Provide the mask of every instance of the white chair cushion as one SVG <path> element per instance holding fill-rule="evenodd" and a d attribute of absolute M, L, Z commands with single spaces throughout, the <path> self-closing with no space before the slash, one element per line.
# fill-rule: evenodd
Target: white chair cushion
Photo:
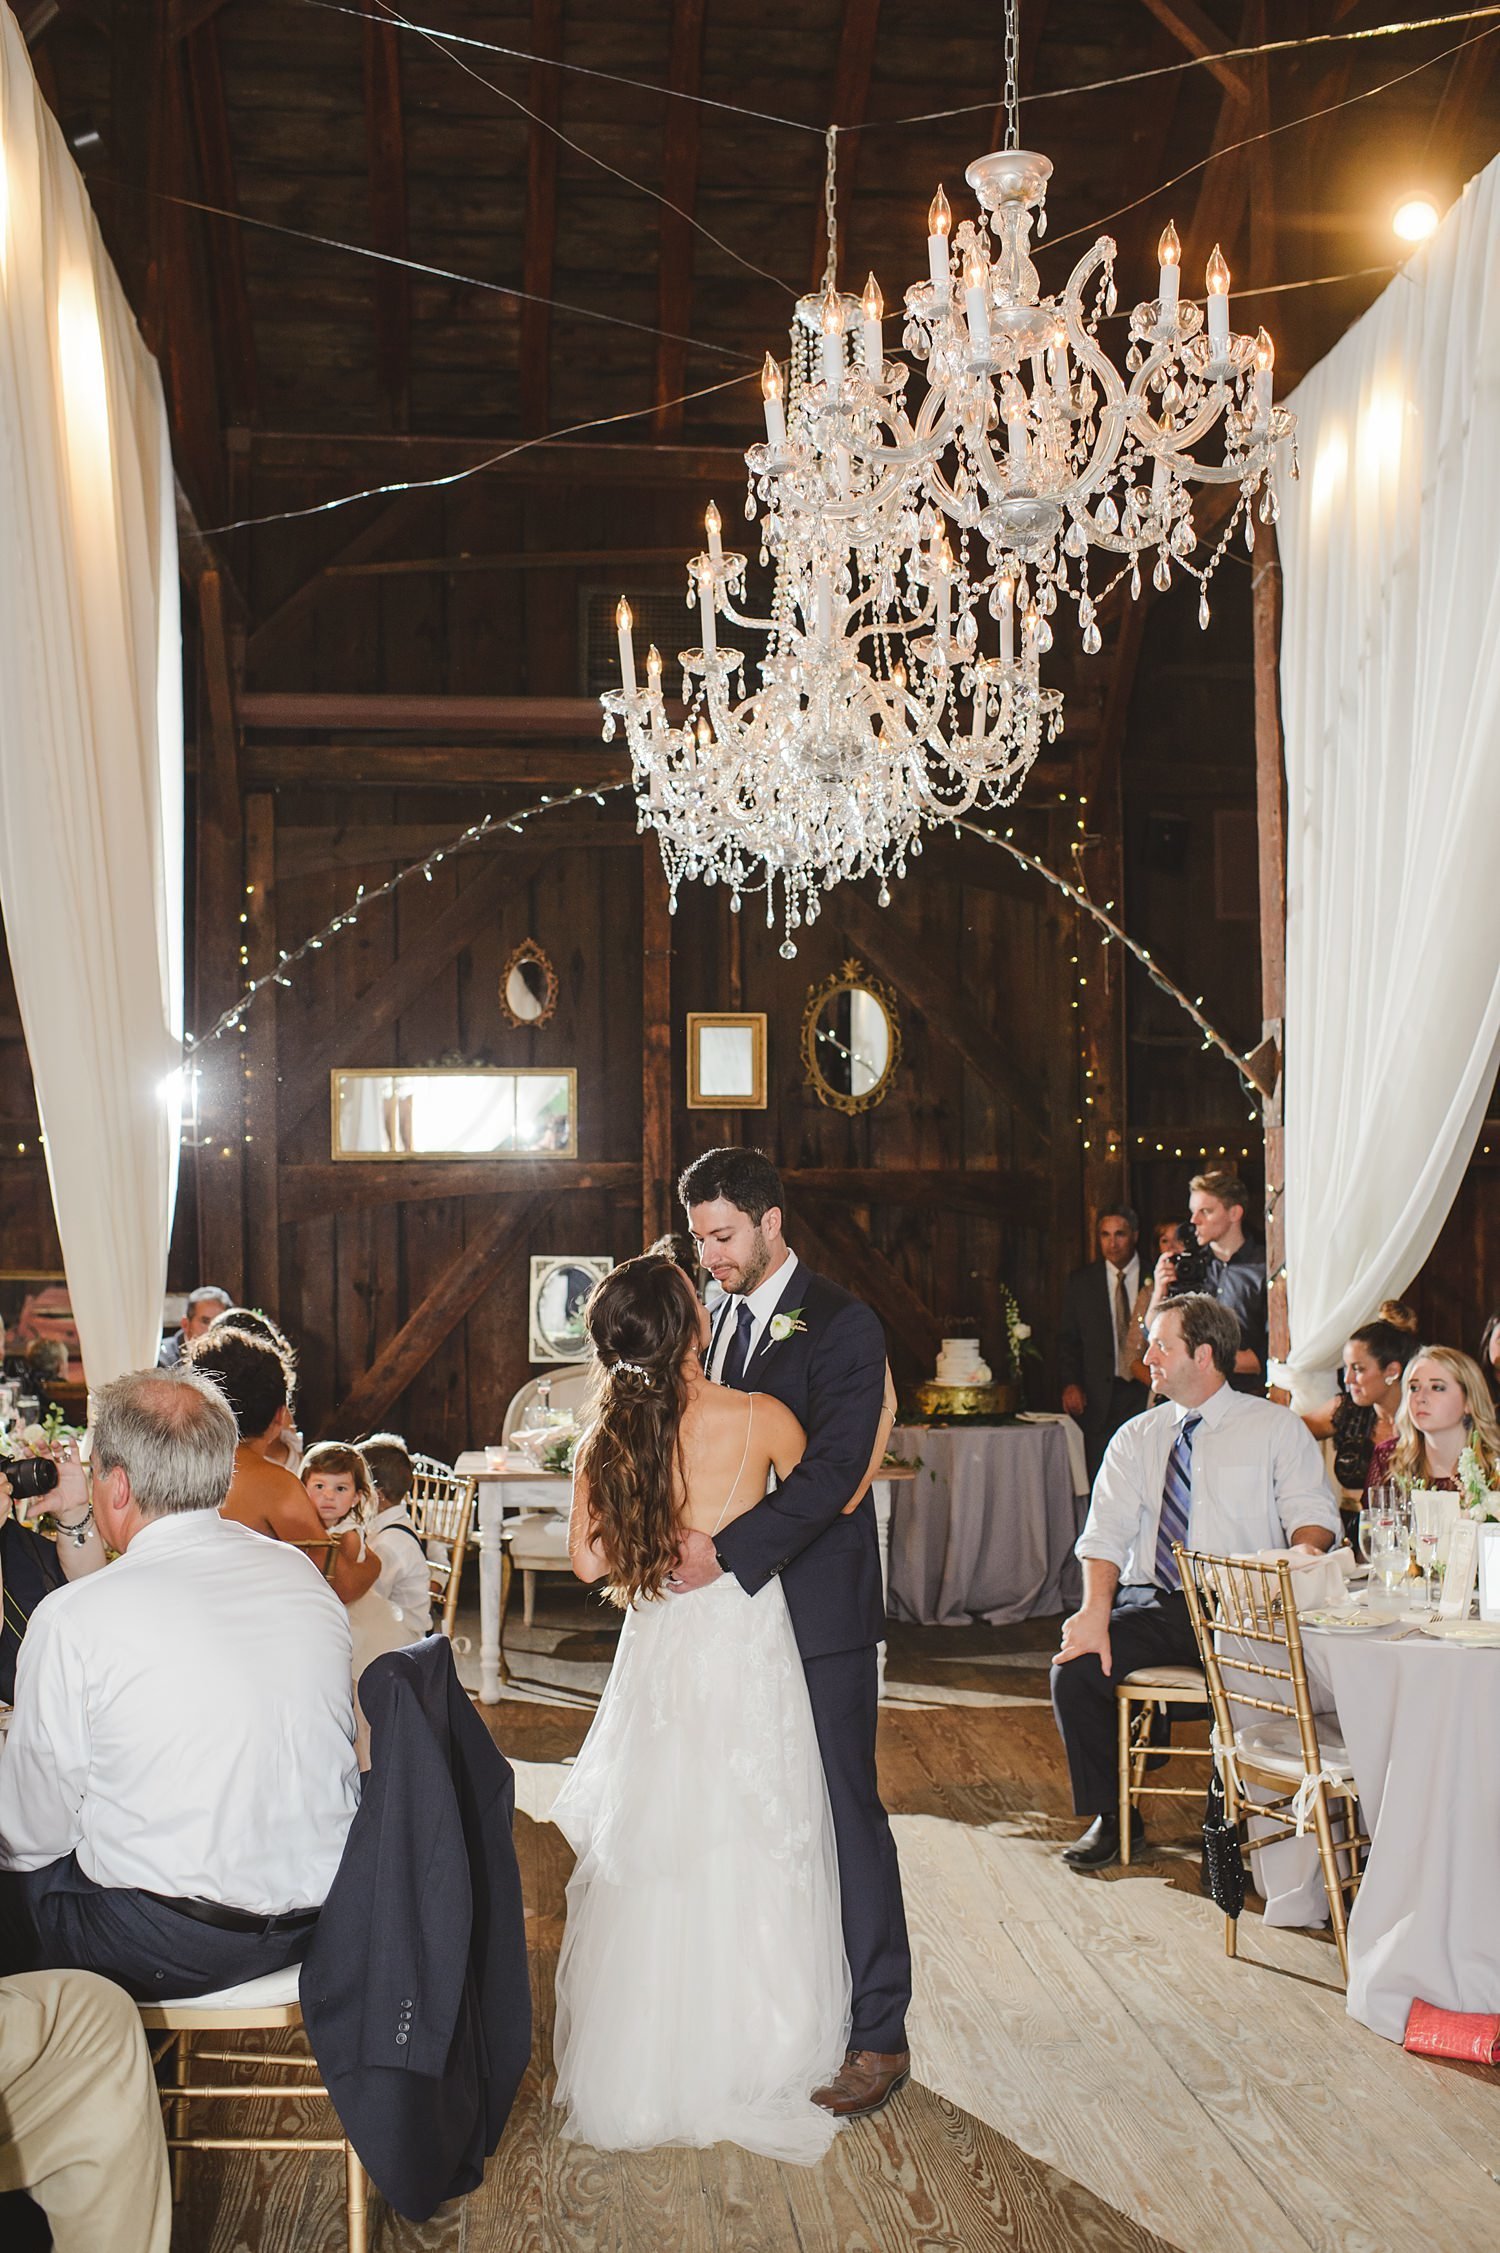
<path fill-rule="evenodd" d="M 525 1569 L 571 1569 L 568 1547 L 568 1519 L 551 1513 L 533 1513 L 519 1519 L 505 1530 L 505 1540 L 513 1563 Z"/>
<path fill-rule="evenodd" d="M 149 2007 L 158 2008 L 232 2011 L 244 2008 L 254 2009 L 298 2004 L 300 1964 L 294 1963 L 281 1969 L 225 1989 L 193 1997 L 151 1998 Z"/>
<path fill-rule="evenodd" d="M 1168 1666 L 1138 1668 L 1122 1678 L 1119 1687 L 1134 1690 L 1154 1690 L 1190 1693 L 1202 1702 L 1207 1702 L 1208 1694 L 1205 1680 L 1200 1668 Z"/>
<path fill-rule="evenodd" d="M 1297 1779 L 1305 1773 L 1297 1721 L 1289 1716 L 1270 1716 L 1257 1719 L 1236 1732 L 1236 1747 L 1249 1762 L 1279 1776 Z M 1322 1767 L 1331 1773 L 1352 1781 L 1352 1765 L 1342 1736 L 1333 1717 L 1318 1717 L 1318 1738 Z"/>

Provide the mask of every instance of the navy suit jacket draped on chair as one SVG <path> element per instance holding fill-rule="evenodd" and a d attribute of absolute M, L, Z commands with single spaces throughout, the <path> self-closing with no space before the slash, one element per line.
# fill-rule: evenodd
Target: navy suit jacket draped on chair
<path fill-rule="evenodd" d="M 778 1490 L 718 1534 L 716 1545 L 723 1560 L 752 1595 L 779 1571 L 797 1642 L 805 1659 L 875 1644 L 886 1631 L 873 1505 L 869 1495 L 849 1517 L 840 1514 L 867 1472 L 884 1396 L 886 1349 L 882 1325 L 869 1307 L 799 1263 L 777 1311 L 799 1310 L 803 1329 L 779 1341 L 766 1329 L 740 1382 L 743 1390 L 771 1393 L 796 1415 L 810 1437 L 802 1461 Z M 715 1316 L 716 1325 L 734 1319 L 740 1301 L 729 1298 Z"/>
<path fill-rule="evenodd" d="M 460 1686 L 447 1639 L 435 1636 L 372 1661 L 360 1679 L 360 1697 L 371 1731 L 372 1765 L 335 1879 L 301 1968 L 300 1997 L 308 2038 L 344 2131 L 388 2204 L 410 2220 L 423 2221 L 444 2201 L 477 2187 L 498 2141 L 531 2052 L 531 2006 L 521 1885 L 513 1843 L 514 1775 Z"/>

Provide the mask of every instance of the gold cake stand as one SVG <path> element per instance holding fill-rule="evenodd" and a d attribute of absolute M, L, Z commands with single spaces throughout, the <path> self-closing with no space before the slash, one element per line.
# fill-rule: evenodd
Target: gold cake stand
<path fill-rule="evenodd" d="M 1021 1404 L 1021 1393 L 1018 1384 L 1010 1381 L 971 1386 L 953 1386 L 929 1382 L 918 1387 L 914 1396 L 919 1414 L 924 1420 L 993 1417 L 1017 1413 Z"/>

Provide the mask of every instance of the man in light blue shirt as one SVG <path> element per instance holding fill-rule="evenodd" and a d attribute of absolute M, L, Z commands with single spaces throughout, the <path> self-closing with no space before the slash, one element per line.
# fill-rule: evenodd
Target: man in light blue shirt
<path fill-rule="evenodd" d="M 1069 1761 L 1075 1810 L 1093 1820 L 1063 1858 L 1082 1870 L 1103 1867 L 1119 1858 L 1118 1742 L 1114 1684 L 1141 1665 L 1194 1665 L 1198 1654 L 1171 1547 L 1173 1539 L 1211 1553 L 1236 1554 L 1287 1548 L 1321 1554 L 1339 1537 L 1340 1519 L 1317 1445 L 1291 1410 L 1230 1387 L 1241 1331 L 1235 1313 L 1204 1294 L 1187 1294 L 1164 1305 L 1153 1320 L 1146 1361 L 1164 1403 L 1122 1426 L 1104 1455 L 1076 1552 L 1083 1563 L 1084 1593 L 1081 1608 L 1064 1623 L 1061 1650 L 1052 1670 L 1052 1703 Z"/>

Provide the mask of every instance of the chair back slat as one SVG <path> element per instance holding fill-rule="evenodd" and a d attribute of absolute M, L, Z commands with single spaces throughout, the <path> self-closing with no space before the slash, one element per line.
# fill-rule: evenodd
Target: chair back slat
<path fill-rule="evenodd" d="M 429 1555 L 429 1580 L 433 1595 L 441 1606 L 441 1632 L 452 1637 L 464 1559 L 473 1529 L 477 1479 L 448 1471 L 417 1469 L 407 1505 L 416 1531 L 424 1545 L 438 1544 L 447 1550 L 446 1559 Z"/>
<path fill-rule="evenodd" d="M 1300 1752 L 1308 1775 L 1317 1774 L 1321 1764 L 1316 1721 L 1307 1676 L 1290 1563 L 1284 1556 L 1272 1562 L 1192 1552 L 1175 1543 L 1184 1594 L 1209 1683 L 1216 1724 L 1225 1743 L 1234 1741 L 1233 1705 L 1288 1718 L 1296 1723 Z M 1223 1665 L 1238 1673 L 1246 1673 L 1267 1684 L 1285 1683 L 1285 1696 L 1224 1688 Z M 1269 1647 L 1258 1659 L 1237 1648 L 1225 1656 L 1220 1642 L 1226 1636 L 1237 1643 Z M 1283 1654 L 1284 1663 L 1277 1664 L 1271 1653 Z"/>

